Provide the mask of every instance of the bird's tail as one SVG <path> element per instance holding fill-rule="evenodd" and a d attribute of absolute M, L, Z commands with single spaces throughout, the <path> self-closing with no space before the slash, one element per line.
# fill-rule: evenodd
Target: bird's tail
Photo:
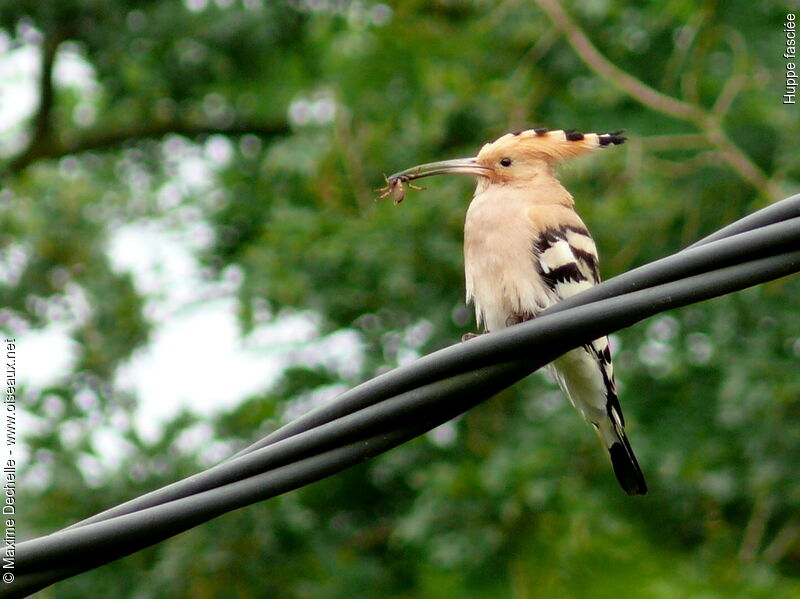
<path fill-rule="evenodd" d="M 645 495 L 648 489 L 642 472 L 628 440 L 623 429 L 609 419 L 605 426 L 598 427 L 598 432 L 609 453 L 615 475 L 622 489 L 629 495 Z"/>
<path fill-rule="evenodd" d="M 599 359 L 604 353 L 597 351 L 591 343 L 588 348 L 574 350 L 566 354 L 550 365 L 550 370 L 569 399 L 587 421 L 592 424 L 601 442 L 609 453 L 615 475 L 622 489 L 630 495 L 647 494 L 647 486 L 643 475 L 624 431 L 624 419 L 614 387 L 610 361 Z"/>

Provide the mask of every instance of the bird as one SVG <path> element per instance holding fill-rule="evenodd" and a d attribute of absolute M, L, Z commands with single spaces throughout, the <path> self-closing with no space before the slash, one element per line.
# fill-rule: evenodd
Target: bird
<path fill-rule="evenodd" d="M 392 196 L 396 204 L 404 198 L 404 183 L 417 190 L 409 181 L 435 175 L 456 174 L 475 176 L 478 184 L 466 213 L 464 229 L 464 259 L 467 303 L 473 303 L 478 326 L 487 334 L 534 318 L 547 308 L 600 282 L 596 246 L 586 226 L 574 209 L 574 198 L 559 181 L 556 170 L 558 164 L 596 150 L 621 145 L 626 140 L 621 131 L 600 133 L 535 128 L 506 134 L 483 146 L 475 157 L 427 163 L 390 175 L 382 197 Z M 608 337 L 601 337 L 568 352 L 548 365 L 560 387 L 575 408 L 594 428 L 607 451 L 616 477 L 622 489 L 629 495 L 647 494 L 647 484 L 625 433 L 625 423 L 617 392 Z M 465 340 L 477 335 L 467 333 Z"/>

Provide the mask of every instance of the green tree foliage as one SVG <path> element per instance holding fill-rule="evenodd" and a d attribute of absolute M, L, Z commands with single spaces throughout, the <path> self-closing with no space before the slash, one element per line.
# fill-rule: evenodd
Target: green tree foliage
<path fill-rule="evenodd" d="M 631 139 L 626 146 L 563 168 L 563 178 L 598 242 L 605 278 L 662 256 L 796 189 L 800 180 L 800 120 L 796 106 L 784 105 L 784 6 L 772 3 L 451 1 L 380 3 L 352 1 L 165 0 L 5 0 L 0 6 L 5 49 L 39 48 L 38 106 L 0 163 L 0 246 L 3 252 L 0 327 L 11 334 L 59 322 L 69 327 L 77 356 L 70 373 L 50 388 L 22 390 L 33 424 L 21 433 L 32 457 L 25 469 L 24 524 L 27 536 L 39 535 L 209 465 L 207 447 L 181 441 L 185 430 L 205 426 L 220 460 L 308 404 L 416 356 L 453 343 L 475 325 L 463 298 L 461 230 L 472 183 L 459 179 L 433 181 L 398 207 L 373 201 L 384 174 L 432 159 L 466 156 L 506 131 L 536 126 L 601 131 L 624 128 Z M 223 517 L 144 552 L 53 587 L 52 596 L 209 597 L 796 597 L 800 591 L 800 316 L 796 308 L 800 282 L 796 277 L 672 313 L 614 335 L 618 375 L 632 439 L 652 489 L 648 498 L 622 496 L 590 431 L 547 378 L 537 374 L 458 420 L 380 458 L 298 492 Z M 114 375 L 151 336 L 146 290 L 112 267 L 106 251 L 119 225 L 150 221 L 187 236 L 201 222 L 213 239 L 196 253 L 210 281 L 241 273 L 236 302 L 243 335 L 267 313 L 278 319 L 301 310 L 315 314 L 321 336 L 348 333 L 360 343 L 356 369 L 314 356 L 300 356 L 279 382 L 208 421 L 183 412 L 155 440 L 143 438 L 134 424 L 137 398 L 119 389 Z M 99 426 L 113 426 L 127 451 L 118 466 L 107 468 L 93 433 Z M 91 68 L 90 90 L 58 83 L 57 65 L 67 55 Z M 188 158 L 210 162 L 212 180 L 193 186 L 181 169 Z"/>

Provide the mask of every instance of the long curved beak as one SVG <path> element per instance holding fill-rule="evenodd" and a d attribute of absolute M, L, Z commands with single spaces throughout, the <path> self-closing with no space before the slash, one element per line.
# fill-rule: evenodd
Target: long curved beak
<path fill-rule="evenodd" d="M 402 180 L 405 182 L 430 176 L 445 174 L 458 174 L 480 176 L 486 176 L 491 170 L 491 168 L 478 164 L 476 157 L 471 157 L 427 163 L 410 168 L 391 175 L 388 179 L 389 181 Z"/>

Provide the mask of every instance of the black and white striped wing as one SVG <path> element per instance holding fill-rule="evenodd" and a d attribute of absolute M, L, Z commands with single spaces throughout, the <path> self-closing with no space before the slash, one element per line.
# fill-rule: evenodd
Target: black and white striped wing
<path fill-rule="evenodd" d="M 551 302 L 555 303 L 586 290 L 600 282 L 600 275 L 597 269 L 597 250 L 589 233 L 585 228 L 572 225 L 555 228 L 548 227 L 534 240 L 532 249 L 534 265 L 541 278 Z"/>
<path fill-rule="evenodd" d="M 555 303 L 586 290 L 600 282 L 597 253 L 594 241 L 585 227 L 576 225 L 563 225 L 557 228 L 548 227 L 534 242 L 532 250 L 536 269 L 547 290 L 548 297 Z M 601 366 L 603 381 L 605 385 L 606 397 L 612 404 L 616 403 L 616 392 L 610 351 L 607 338 L 603 337 L 586 344 L 585 349 Z M 617 409 L 619 420 L 623 424 L 622 410 Z"/>
<path fill-rule="evenodd" d="M 565 225 L 557 228 L 548 228 L 534 241 L 532 249 L 536 268 L 552 302 L 556 303 L 592 287 L 600 282 L 596 247 L 586 227 L 574 225 Z M 601 366 L 603 380 L 605 384 L 607 398 L 612 404 L 616 403 L 616 393 L 611 356 L 607 338 L 603 337 L 586 344 L 585 349 Z M 624 424 L 621 410 L 617 409 L 620 424 Z"/>
<path fill-rule="evenodd" d="M 582 347 L 567 353 L 553 363 L 553 372 L 573 404 L 598 431 L 610 454 L 615 473 L 622 487 L 630 494 L 646 494 L 647 487 L 624 431 L 624 418 L 616 392 L 611 355 L 607 337 L 601 337 L 586 344 Z M 534 242 L 532 250 L 536 269 L 552 303 L 570 297 L 599 283 L 598 261 L 595 245 L 587 230 L 582 226 L 568 225 L 557 228 L 547 228 Z"/>
<path fill-rule="evenodd" d="M 586 229 L 578 226 L 563 226 L 558 228 L 547 228 L 534 242 L 532 248 L 535 266 L 554 303 L 574 295 L 595 285 L 600 281 L 596 248 L 594 242 Z"/>

